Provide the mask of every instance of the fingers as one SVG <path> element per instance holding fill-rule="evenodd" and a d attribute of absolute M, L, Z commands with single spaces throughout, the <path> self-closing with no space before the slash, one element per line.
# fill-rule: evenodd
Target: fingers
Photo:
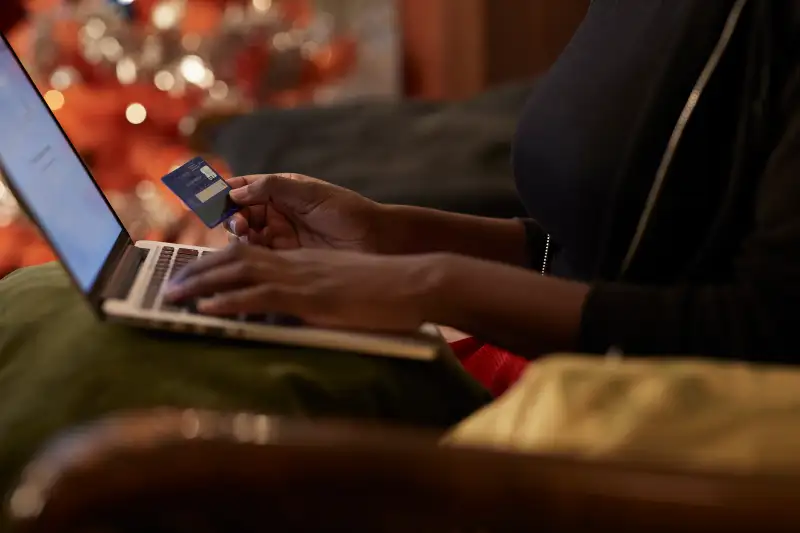
<path fill-rule="evenodd" d="M 265 283 L 281 282 L 285 281 L 288 271 L 284 260 L 264 248 L 238 244 L 233 244 L 224 250 L 197 261 L 182 269 L 170 283 L 165 293 L 167 301 L 174 301 L 190 300 L 228 292 Z"/>
<path fill-rule="evenodd" d="M 198 260 L 188 265 L 177 272 L 171 283 L 172 286 L 180 285 L 189 278 L 230 263 L 232 263 L 248 253 L 247 246 L 242 244 L 232 244 L 225 249 Z"/>
<path fill-rule="evenodd" d="M 266 205 L 258 205 L 243 208 L 224 222 L 224 227 L 231 233 L 243 236 L 247 235 L 248 229 L 252 229 L 258 231 L 263 228 L 266 220 Z"/>
<path fill-rule="evenodd" d="M 266 175 L 261 174 L 252 175 L 240 176 L 227 179 L 226 181 L 231 188 L 235 190 L 251 185 L 263 179 Z"/>
<path fill-rule="evenodd" d="M 268 312 L 274 312 L 292 315 L 296 315 L 303 295 L 295 289 L 288 289 L 277 285 L 265 284 L 226 292 L 198 302 L 197 306 L 199 311 L 206 314 L 222 316 L 244 314 L 258 314 Z"/>
<path fill-rule="evenodd" d="M 207 270 L 186 278 L 178 284 L 171 286 L 165 296 L 169 301 L 178 301 L 186 299 L 203 297 L 226 291 L 230 291 L 251 284 L 256 281 L 257 276 L 256 267 L 247 263 L 229 263 L 214 269 Z"/>
<path fill-rule="evenodd" d="M 300 246 L 299 236 L 293 222 L 296 216 L 307 212 L 329 196 L 335 187 L 310 177 L 294 174 L 272 174 L 268 175 L 246 176 L 232 178 L 228 182 L 233 189 L 230 194 L 231 200 L 244 208 L 224 223 L 224 228 L 241 242 L 283 249 L 294 249 Z"/>
<path fill-rule="evenodd" d="M 252 246 L 234 245 L 223 251 L 198 261 L 184 268 L 170 285 L 164 297 L 169 301 L 178 301 L 190 299 L 198 299 L 197 306 L 201 313 L 213 315 L 236 315 L 244 313 L 255 314 L 269 312 L 292 314 L 299 308 L 304 299 L 304 288 L 287 285 L 280 259 L 276 256 L 263 250 L 259 253 Z"/>
<path fill-rule="evenodd" d="M 312 178 L 297 174 L 270 174 L 257 176 L 247 176 L 231 179 L 229 183 L 233 189 L 230 194 L 230 198 L 240 206 L 262 206 L 272 201 L 291 208 L 300 209 L 309 204 L 318 203 L 321 193 L 318 187 L 323 186 L 333 188 L 333 186 Z"/>
<path fill-rule="evenodd" d="M 249 234 L 250 228 L 246 210 L 235 214 L 223 223 L 223 225 L 228 232 L 235 236 L 240 237 L 246 236 Z"/>
<path fill-rule="evenodd" d="M 238 242 L 269 247 L 283 250 L 296 249 L 300 247 L 300 241 L 297 230 L 290 220 L 270 204 L 265 207 L 255 207 L 245 208 L 242 212 L 235 215 L 225 222 L 224 226 L 231 235 L 230 242 Z"/>
<path fill-rule="evenodd" d="M 226 179 L 227 184 L 233 189 L 238 189 L 247 185 L 260 178 L 260 176 L 256 175 L 252 175 L 250 176 L 239 176 L 231 178 Z"/>
<path fill-rule="evenodd" d="M 247 176 L 231 179 L 229 183 L 233 189 L 230 194 L 231 199 L 236 203 L 243 206 L 264 205 L 270 200 L 276 189 L 280 187 L 280 183 L 284 178 L 279 175 L 264 175 L 260 176 Z"/>
<path fill-rule="evenodd" d="M 272 239 L 268 231 L 258 232 L 251 229 L 247 235 L 240 237 L 235 237 L 237 243 L 238 242 L 244 244 L 254 245 L 269 248 L 273 248 L 273 244 Z"/>

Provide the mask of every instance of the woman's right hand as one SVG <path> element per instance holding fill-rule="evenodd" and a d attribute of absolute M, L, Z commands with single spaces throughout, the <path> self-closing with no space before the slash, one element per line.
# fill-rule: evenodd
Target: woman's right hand
<path fill-rule="evenodd" d="M 233 178 L 228 182 L 233 189 L 230 194 L 231 200 L 244 208 L 225 223 L 227 230 L 238 239 L 280 250 L 287 250 L 299 248 L 323 248 L 369 252 L 377 252 L 377 219 L 381 210 L 381 205 L 354 192 L 310 177 L 297 174 L 268 174 Z"/>

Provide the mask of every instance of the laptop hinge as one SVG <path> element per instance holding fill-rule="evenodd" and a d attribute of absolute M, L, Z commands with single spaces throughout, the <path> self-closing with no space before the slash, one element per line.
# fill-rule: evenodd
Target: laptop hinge
<path fill-rule="evenodd" d="M 117 267 L 104 288 L 102 294 L 103 299 L 109 299 L 126 300 L 133 286 L 139 269 L 147 258 L 150 250 L 137 247 L 133 245 L 128 245 L 121 257 Z"/>

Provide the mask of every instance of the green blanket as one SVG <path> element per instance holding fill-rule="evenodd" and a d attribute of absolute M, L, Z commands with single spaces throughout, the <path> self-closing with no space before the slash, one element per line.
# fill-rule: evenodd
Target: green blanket
<path fill-rule="evenodd" d="M 272 414 L 320 417 L 367 418 L 444 428 L 459 421 L 489 401 L 489 394 L 468 376 L 444 347 L 442 356 L 436 363 L 423 363 L 316 350 L 239 343 L 201 338 L 182 337 L 131 329 L 98 322 L 57 263 L 18 271 L 0 282 L 0 486 L 5 495 L 22 467 L 45 441 L 64 429 L 118 410 L 165 406 L 194 407 L 227 410 L 249 410 Z"/>

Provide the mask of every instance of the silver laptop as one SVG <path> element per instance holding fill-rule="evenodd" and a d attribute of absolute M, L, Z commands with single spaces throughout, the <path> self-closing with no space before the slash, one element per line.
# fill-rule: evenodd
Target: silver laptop
<path fill-rule="evenodd" d="M 162 290 L 169 279 L 182 267 L 215 251 L 211 249 L 158 242 L 132 240 L 7 42 L 4 37 L 0 44 L 0 168 L 7 184 L 21 206 L 52 246 L 77 287 L 100 318 L 140 327 L 292 345 L 351 351 L 374 355 L 424 360 L 434 359 L 442 342 L 435 327 L 427 326 L 416 335 L 402 336 L 358 333 L 310 327 L 293 318 L 280 316 L 241 316 L 234 320 L 199 315 L 191 305 L 171 306 L 162 300 Z"/>

